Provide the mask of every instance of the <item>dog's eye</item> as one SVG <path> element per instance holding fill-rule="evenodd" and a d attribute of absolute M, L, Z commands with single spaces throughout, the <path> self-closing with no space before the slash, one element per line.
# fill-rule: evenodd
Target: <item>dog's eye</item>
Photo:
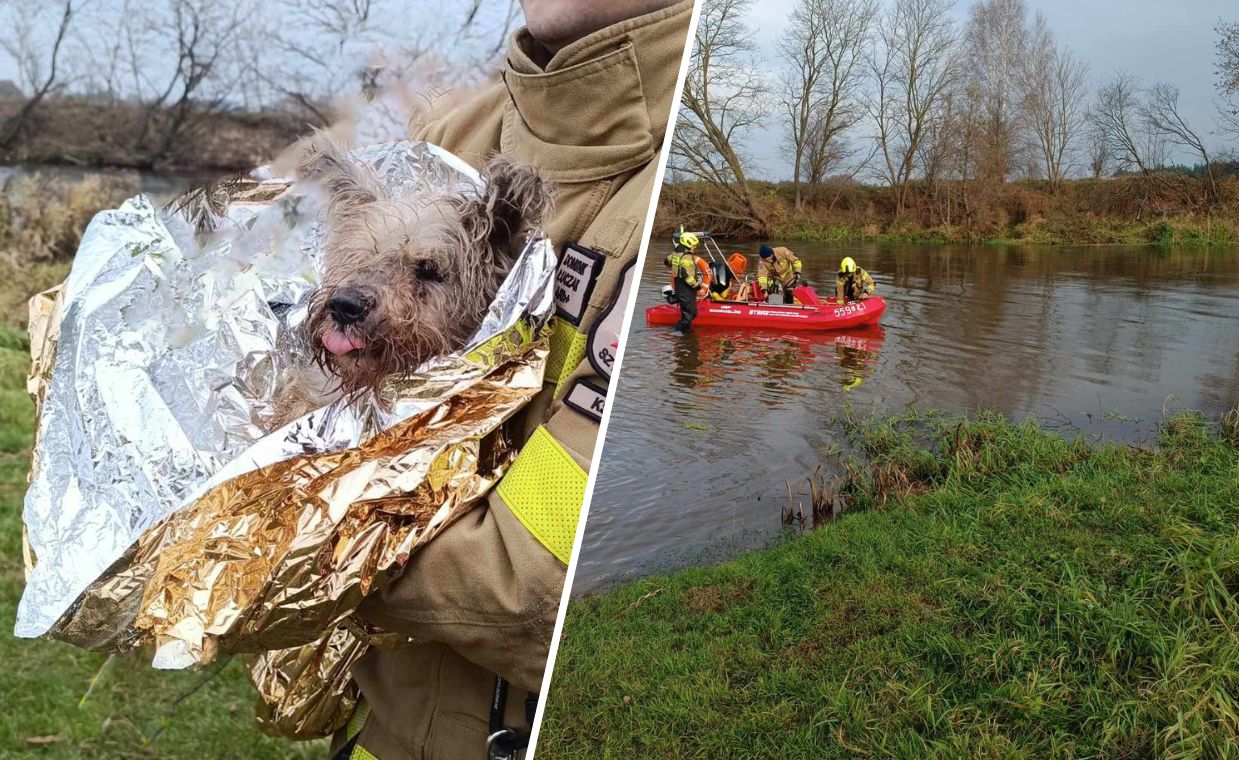
<path fill-rule="evenodd" d="M 414 265 L 414 274 L 419 280 L 433 282 L 442 282 L 444 278 L 436 263 L 430 260 L 419 260 Z"/>

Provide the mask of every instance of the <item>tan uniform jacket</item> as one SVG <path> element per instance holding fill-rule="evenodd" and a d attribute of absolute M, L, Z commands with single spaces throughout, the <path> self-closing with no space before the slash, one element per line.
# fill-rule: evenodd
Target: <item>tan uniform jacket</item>
<path fill-rule="evenodd" d="M 502 81 L 459 109 L 416 130 L 414 136 L 443 146 L 477 167 L 498 151 L 535 166 L 559 187 L 557 206 L 547 230 L 558 248 L 575 242 L 597 255 L 598 273 L 576 326 L 558 319 L 544 393 L 527 410 L 515 434 L 528 436 L 541 425 L 584 472 L 590 465 L 598 428 L 595 420 L 563 402 L 578 380 L 605 390 L 607 381 L 582 354 L 593 349 L 587 335 L 618 294 L 624 266 L 636 261 L 691 15 L 691 0 L 595 32 L 557 52 L 545 66 L 535 64 L 537 45 L 523 29 L 510 42 Z M 396 650 L 372 650 L 352 669 L 371 711 L 358 738 L 359 745 L 382 760 L 402 758 L 482 758 L 496 672 L 511 683 L 505 725 L 523 727 L 525 693 L 539 691 L 565 576 L 565 565 L 527 530 L 496 489 L 488 500 L 413 556 L 402 577 L 363 604 L 357 613 L 370 623 L 425 643 Z"/>
<path fill-rule="evenodd" d="M 856 283 L 859 287 L 861 292 L 866 295 L 871 295 L 874 291 L 876 286 L 874 280 L 863 268 L 857 267 L 856 271 L 854 274 Z M 847 274 L 839 273 L 836 280 L 836 297 L 839 302 L 844 302 L 847 280 Z"/>
<path fill-rule="evenodd" d="M 796 275 L 802 271 L 802 264 L 798 257 L 788 249 L 782 246 L 773 248 L 773 254 L 770 258 L 770 263 L 765 259 L 759 259 L 757 273 L 758 283 L 764 288 L 768 288 L 772 280 L 778 282 L 784 286 L 790 285 Z"/>

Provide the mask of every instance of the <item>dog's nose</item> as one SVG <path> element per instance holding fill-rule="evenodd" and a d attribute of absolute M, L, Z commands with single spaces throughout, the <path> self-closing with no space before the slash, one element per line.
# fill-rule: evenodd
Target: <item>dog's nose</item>
<path fill-rule="evenodd" d="M 327 310 L 334 320 L 341 326 L 355 324 L 364 320 L 371 307 L 370 300 L 357 290 L 337 290 L 332 295 L 327 304 Z"/>

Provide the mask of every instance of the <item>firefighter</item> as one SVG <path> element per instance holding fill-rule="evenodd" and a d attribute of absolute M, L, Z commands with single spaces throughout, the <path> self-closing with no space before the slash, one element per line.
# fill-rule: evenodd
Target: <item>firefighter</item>
<path fill-rule="evenodd" d="M 403 574 L 360 604 L 357 620 L 415 643 L 371 649 L 350 669 L 364 699 L 348 724 L 334 739 L 333 755 L 347 760 L 518 757 L 527 742 L 540 689 L 623 320 L 626 288 L 632 288 L 641 232 L 658 172 L 658 155 L 674 104 L 675 86 L 693 10 L 693 1 L 553 3 L 523 0 L 527 27 L 515 32 L 508 45 L 501 77 L 463 103 L 444 97 L 444 110 L 415 125 L 411 137 L 437 143 L 477 167 L 498 151 L 533 166 L 559 187 L 556 209 L 545 229 L 558 246 L 562 266 L 585 272 L 577 290 L 557 299 L 542 394 L 506 426 L 521 450 L 488 497 L 410 557 Z"/>
<path fill-rule="evenodd" d="M 852 257 L 845 257 L 841 262 L 836 281 L 836 300 L 841 303 L 863 300 L 872 295 L 875 289 L 875 283 L 871 276 L 862 268 L 858 267 Z"/>
<path fill-rule="evenodd" d="M 793 289 L 805 283 L 802 274 L 802 263 L 797 256 L 785 247 L 773 248 L 767 244 L 761 244 L 759 251 L 759 260 L 757 276 L 759 286 L 768 293 L 776 283 L 782 290 L 784 304 L 790 304 L 794 302 Z"/>
<path fill-rule="evenodd" d="M 674 327 L 672 333 L 681 336 L 688 330 L 697 313 L 697 304 L 709 269 L 705 261 L 695 254 L 695 249 L 701 243 L 695 234 L 681 230 L 673 236 L 674 252 L 664 259 L 664 263 L 670 267 L 672 272 L 674 301 L 680 306 L 681 318 Z"/>

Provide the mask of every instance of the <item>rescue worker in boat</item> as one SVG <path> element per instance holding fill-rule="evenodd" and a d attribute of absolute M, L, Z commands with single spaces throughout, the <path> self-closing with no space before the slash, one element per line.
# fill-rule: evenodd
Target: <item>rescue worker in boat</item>
<path fill-rule="evenodd" d="M 836 281 L 836 300 L 841 303 L 863 300 L 872 295 L 875 289 L 875 283 L 871 276 L 862 268 L 858 267 L 855 261 L 850 257 L 845 257 L 841 262 Z"/>
<path fill-rule="evenodd" d="M 664 259 L 664 263 L 671 268 L 673 280 L 673 300 L 680 306 L 681 318 L 673 328 L 672 334 L 681 336 L 688 331 L 691 323 L 697 314 L 697 301 L 701 296 L 709 269 L 705 261 L 694 253 L 700 242 L 697 236 L 691 232 L 680 230 L 673 235 L 674 252 Z"/>
<path fill-rule="evenodd" d="M 784 304 L 794 303 L 793 288 L 805 284 L 802 274 L 802 263 L 797 256 L 785 247 L 772 248 L 769 244 L 761 244 L 759 251 L 759 259 L 757 277 L 759 286 L 767 293 L 771 292 L 773 286 L 777 283 L 782 290 Z"/>

